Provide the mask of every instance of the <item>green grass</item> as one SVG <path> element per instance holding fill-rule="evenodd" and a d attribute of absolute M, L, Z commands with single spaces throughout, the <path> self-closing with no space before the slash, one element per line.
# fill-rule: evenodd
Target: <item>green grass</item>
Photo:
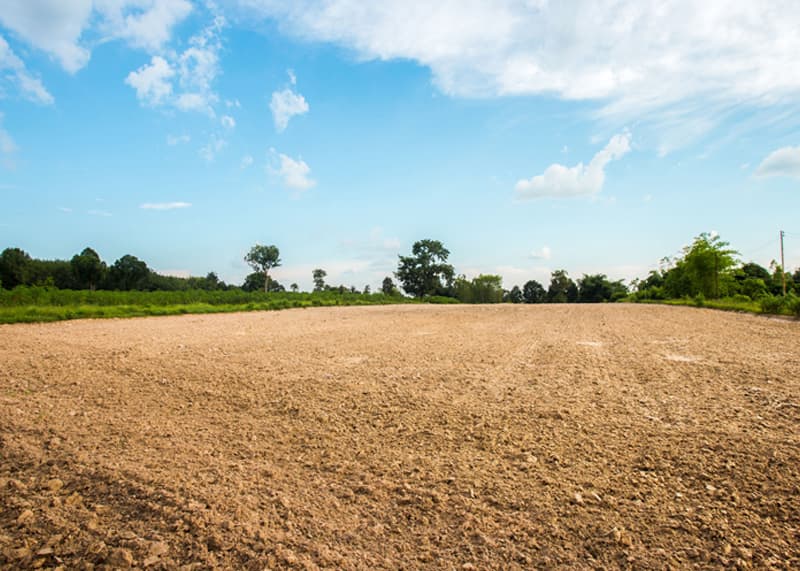
<path fill-rule="evenodd" d="M 327 292 L 301 293 L 282 293 L 244 292 L 240 290 L 222 291 L 191 290 L 170 292 L 162 291 L 152 292 L 84 291 L 62 290 L 46 287 L 19 287 L 12 290 L 0 290 L 0 323 L 46 322 L 87 318 L 115 318 L 275 310 L 294 308 L 409 303 L 415 301 L 401 296 L 387 296 L 381 293 L 371 294 Z"/>
<path fill-rule="evenodd" d="M 783 315 L 800 317 L 799 307 L 796 299 L 789 298 L 784 302 L 773 302 L 776 298 L 769 298 L 770 304 L 763 301 L 744 299 L 740 296 L 728 298 L 714 299 L 702 299 L 688 298 L 661 300 L 640 300 L 636 303 L 664 304 L 680 306 L 703 307 L 727 311 L 732 311 L 762 314 Z"/>

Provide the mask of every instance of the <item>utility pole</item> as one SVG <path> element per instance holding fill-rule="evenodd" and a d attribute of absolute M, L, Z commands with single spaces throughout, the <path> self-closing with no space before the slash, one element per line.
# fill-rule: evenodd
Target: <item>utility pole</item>
<path fill-rule="evenodd" d="M 780 232 L 780 240 L 781 262 L 781 266 L 782 288 L 783 296 L 786 296 L 786 280 L 785 276 L 784 255 L 784 237 L 785 233 L 782 229 Z"/>

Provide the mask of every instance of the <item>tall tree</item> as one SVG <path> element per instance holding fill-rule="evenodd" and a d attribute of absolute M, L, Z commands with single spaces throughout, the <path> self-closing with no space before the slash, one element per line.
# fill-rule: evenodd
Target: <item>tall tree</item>
<path fill-rule="evenodd" d="M 6 248 L 0 255 L 0 282 L 5 289 L 12 289 L 19 285 L 24 285 L 28 284 L 31 276 L 33 261 L 29 254 L 18 248 Z"/>
<path fill-rule="evenodd" d="M 612 282 L 607 278 L 605 274 L 598 274 L 594 275 L 585 275 L 578 280 L 579 300 L 582 303 L 595 303 L 611 301 L 616 301 L 627 295 L 627 289 L 621 280 Z"/>
<path fill-rule="evenodd" d="M 738 252 L 729 248 L 729 243 L 721 240 L 719 236 L 707 233 L 702 233 L 694 239 L 692 245 L 686 248 L 682 259 L 678 264 L 684 271 L 692 289 L 689 295 L 696 295 L 701 293 L 708 298 L 717 298 L 727 294 L 729 287 L 733 281 L 733 270 L 737 264 Z"/>
<path fill-rule="evenodd" d="M 132 255 L 124 255 L 115 262 L 108 271 L 108 279 L 111 289 L 128 290 L 142 290 L 147 289 L 150 275 L 150 271 L 145 262 Z"/>
<path fill-rule="evenodd" d="M 450 253 L 439 240 L 424 239 L 414 243 L 411 256 L 399 256 L 398 270 L 394 273 L 407 293 L 421 299 L 427 295 L 431 295 L 447 286 L 452 282 L 454 274 L 453 266 L 446 263 Z"/>
<path fill-rule="evenodd" d="M 269 270 L 282 264 L 279 255 L 279 249 L 273 245 L 262 245 L 256 244 L 250 250 L 243 259 L 257 272 L 263 273 L 264 277 L 264 292 L 269 291 Z"/>
<path fill-rule="evenodd" d="M 551 282 L 547 294 L 547 301 L 550 303 L 573 303 L 577 301 L 579 296 L 578 289 L 574 281 L 570 278 L 565 270 L 557 270 L 551 273 Z"/>
<path fill-rule="evenodd" d="M 543 286 L 537 280 L 529 280 L 524 284 L 522 293 L 523 299 L 525 303 L 543 303 L 546 301 L 547 293 Z"/>
<path fill-rule="evenodd" d="M 104 278 L 107 270 L 106 264 L 103 262 L 97 252 L 91 248 L 87 247 L 80 254 L 76 254 L 70 261 L 72 272 L 77 282 L 77 286 L 81 289 L 89 289 L 94 291 Z"/>
<path fill-rule="evenodd" d="M 313 270 L 312 275 L 313 280 L 314 284 L 314 291 L 319 292 L 325 290 L 325 277 L 327 276 L 327 272 L 322 269 L 318 268 Z"/>
<path fill-rule="evenodd" d="M 511 303 L 516 304 L 523 303 L 524 298 L 523 297 L 523 293 L 519 286 L 514 285 L 511 290 L 507 292 L 507 301 Z"/>
<path fill-rule="evenodd" d="M 395 285 L 391 277 L 387 276 L 383 279 L 381 290 L 384 295 L 391 296 L 396 294 L 397 290 Z"/>

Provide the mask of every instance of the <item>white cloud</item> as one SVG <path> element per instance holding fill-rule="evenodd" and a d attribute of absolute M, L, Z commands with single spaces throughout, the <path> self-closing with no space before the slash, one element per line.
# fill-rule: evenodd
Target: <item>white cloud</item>
<path fill-rule="evenodd" d="M 545 245 L 538 250 L 532 251 L 529 255 L 530 258 L 534 259 L 547 260 L 551 259 L 552 253 L 551 248 Z"/>
<path fill-rule="evenodd" d="M 172 106 L 181 111 L 193 111 L 205 113 L 210 117 L 216 117 L 213 107 L 220 99 L 213 89 L 213 84 L 219 72 L 219 53 L 222 47 L 219 35 L 225 24 L 224 18 L 216 17 L 212 23 L 199 33 L 189 39 L 190 46 L 181 53 L 167 52 L 152 57 L 151 62 L 130 73 L 124 82 L 136 89 L 139 100 L 149 106 Z"/>
<path fill-rule="evenodd" d="M 175 75 L 175 71 L 165 59 L 159 56 L 152 56 L 150 64 L 146 64 L 135 71 L 130 72 L 124 82 L 136 90 L 137 98 L 143 103 L 152 106 L 157 106 L 169 98 L 172 93 L 172 87 L 171 78 Z"/>
<path fill-rule="evenodd" d="M 4 38 L 0 35 L 0 70 L 9 70 L 11 73 L 6 79 L 14 83 L 21 92 L 23 96 L 30 100 L 44 104 L 52 104 L 54 100 L 53 96 L 49 93 L 40 80 L 29 73 L 24 63 L 14 52 L 10 47 Z"/>
<path fill-rule="evenodd" d="M 761 162 L 756 171 L 756 176 L 762 177 L 775 176 L 787 176 L 800 178 L 800 146 L 796 147 L 787 146 L 776 150 L 771 153 Z"/>
<path fill-rule="evenodd" d="M 223 115 L 220 120 L 223 127 L 227 129 L 231 129 L 235 128 L 236 124 L 235 119 L 231 116 L 227 115 Z"/>
<path fill-rule="evenodd" d="M 272 94 L 270 105 L 276 129 L 279 132 L 284 131 L 287 127 L 290 120 L 293 116 L 301 115 L 309 111 L 309 105 L 301 94 L 294 93 L 292 90 L 287 88 L 281 91 L 277 91 Z"/>
<path fill-rule="evenodd" d="M 270 0 L 239 0 L 238 4 L 257 16 L 272 18 L 300 38 L 334 43 L 353 50 L 360 59 L 371 60 L 411 60 L 431 69 L 434 83 L 445 93 L 457 96 L 551 95 L 570 100 L 593 100 L 614 125 L 630 124 L 633 117 L 652 122 L 653 132 L 666 125 L 679 133 L 665 133 L 669 141 L 666 150 L 701 135 L 742 105 L 761 109 L 776 103 L 796 104 L 800 93 L 800 3 L 781 0 L 696 2 L 689 0 L 576 0 L 565 2 L 508 0 L 484 1 L 440 0 L 386 0 L 378 3 L 355 0 L 297 0 L 289 3 Z"/>
<path fill-rule="evenodd" d="M 254 160 L 252 156 L 248 154 L 248 155 L 243 156 L 240 163 L 240 167 L 241 169 L 245 169 L 249 167 L 253 164 Z"/>
<path fill-rule="evenodd" d="M 133 46 L 143 48 L 152 53 L 159 51 L 170 38 L 175 25 L 185 19 L 192 10 L 192 4 L 187 0 L 4 0 L 0 16 L 0 22 L 31 45 L 53 56 L 66 71 L 74 73 L 88 64 L 91 54 L 85 36 L 92 28 L 106 39 L 121 39 Z"/>
<path fill-rule="evenodd" d="M 541 174 L 528 179 L 519 180 L 515 187 L 518 199 L 530 199 L 548 197 L 558 198 L 596 195 L 601 191 L 605 180 L 605 168 L 608 163 L 625 155 L 630 149 L 630 134 L 626 132 L 612 137 L 608 144 L 596 154 L 588 165 L 580 163 L 573 167 L 567 167 L 557 163 L 551 165 Z"/>
<path fill-rule="evenodd" d="M 279 168 L 270 170 L 282 178 L 284 186 L 296 191 L 304 191 L 316 186 L 316 181 L 309 177 L 311 170 L 307 163 L 301 159 L 296 160 L 279 152 L 278 157 L 280 164 Z"/>
<path fill-rule="evenodd" d="M 224 149 L 227 145 L 227 141 L 216 136 L 212 135 L 207 145 L 201 148 L 199 151 L 200 156 L 208 162 L 214 161 L 216 155 Z"/>
<path fill-rule="evenodd" d="M 288 69 L 287 72 L 291 85 L 296 85 L 297 81 L 296 75 L 292 69 Z"/>
<path fill-rule="evenodd" d="M 192 10 L 192 4 L 186 0 L 95 0 L 95 7 L 103 16 L 105 20 L 101 26 L 103 30 L 113 37 L 125 40 L 131 45 L 153 52 L 159 51 L 171 38 L 173 27 L 187 17 Z"/>
<path fill-rule="evenodd" d="M 89 50 L 79 44 L 80 35 L 88 25 L 92 11 L 92 0 L 73 0 L 66 2 L 62 0 L 5 0 L 0 15 L 0 22 L 30 44 L 54 56 L 66 71 L 73 73 L 84 67 L 88 63 L 90 56 Z"/>
<path fill-rule="evenodd" d="M 171 146 L 175 146 L 181 144 L 185 144 L 191 141 L 191 136 L 184 134 L 182 135 L 167 135 L 167 144 Z"/>
<path fill-rule="evenodd" d="M 111 217 L 112 215 L 113 214 L 107 211 L 94 209 L 92 210 L 87 211 L 87 214 L 94 216 L 105 217 Z"/>
<path fill-rule="evenodd" d="M 160 210 L 158 211 L 168 210 L 188 208 L 191 207 L 191 203 L 185 202 L 167 202 L 163 203 L 145 203 L 141 204 L 139 208 L 149 210 Z"/>

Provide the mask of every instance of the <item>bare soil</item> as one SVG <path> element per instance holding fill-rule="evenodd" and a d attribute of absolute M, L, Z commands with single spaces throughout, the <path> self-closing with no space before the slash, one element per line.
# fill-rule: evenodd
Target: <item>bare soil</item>
<path fill-rule="evenodd" d="M 415 306 L 327 308 L 273 312 L 0 326 L 0 564 L 3 568 L 292 569 L 571 569 L 800 568 L 800 323 L 691 308 L 616 304 L 597 306 Z"/>

